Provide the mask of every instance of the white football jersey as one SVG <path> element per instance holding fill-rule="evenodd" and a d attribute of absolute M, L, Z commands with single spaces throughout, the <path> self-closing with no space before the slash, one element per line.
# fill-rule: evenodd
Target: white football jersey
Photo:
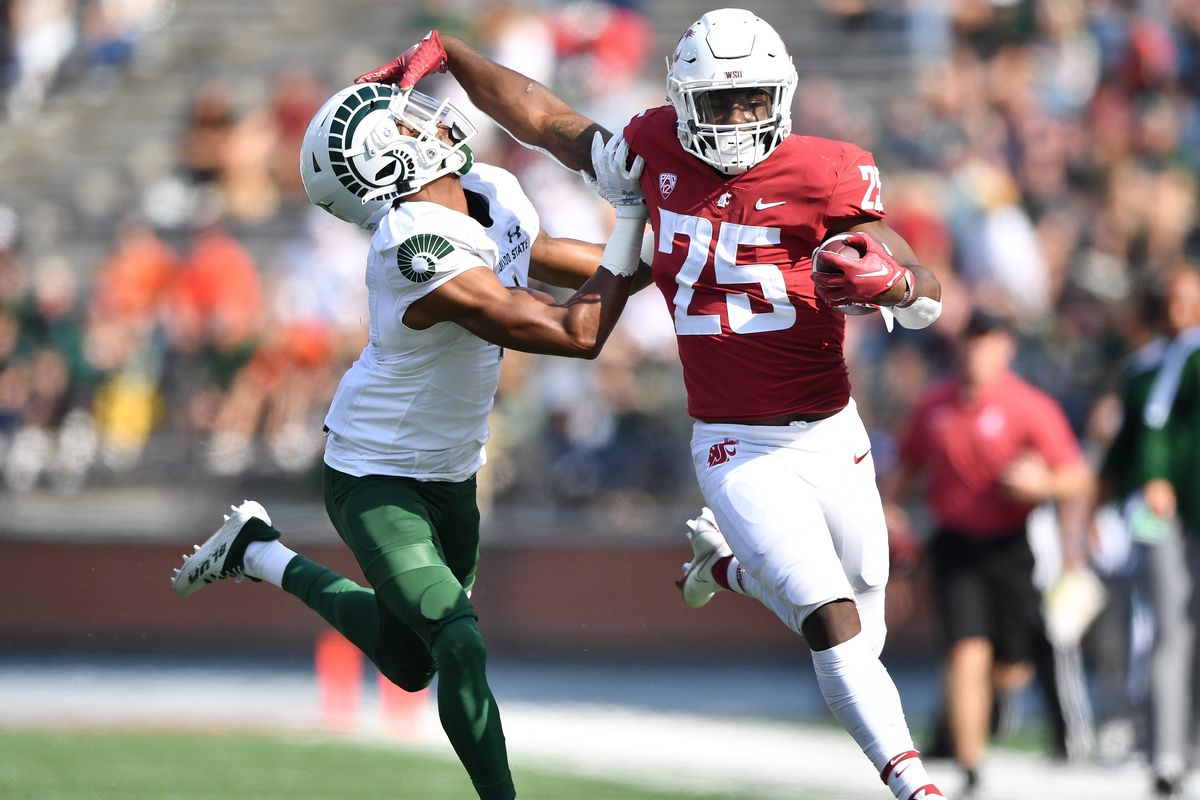
<path fill-rule="evenodd" d="M 328 433 L 324 460 L 330 467 L 354 476 L 377 474 L 456 482 L 471 477 L 486 461 L 484 446 L 489 434 L 487 416 L 493 405 L 503 349 L 479 338 L 453 322 L 441 322 L 421 331 L 407 327 L 402 320 L 410 305 L 468 269 L 491 268 L 505 286 L 527 286 L 531 246 L 539 231 L 539 217 L 513 175 L 497 167 L 478 164 L 462 180 L 464 189 L 485 197 L 492 224 L 487 227 L 469 216 L 430 202 L 403 202 L 388 211 L 373 236 L 366 272 L 369 308 L 369 340 L 361 354 L 341 380 L 325 420 Z"/>

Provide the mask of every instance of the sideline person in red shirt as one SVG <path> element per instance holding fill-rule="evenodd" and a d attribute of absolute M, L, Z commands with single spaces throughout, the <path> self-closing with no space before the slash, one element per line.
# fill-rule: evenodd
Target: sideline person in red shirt
<path fill-rule="evenodd" d="M 911 414 L 900 443 L 899 462 L 884 487 L 890 522 L 908 525 L 900 505 L 922 475 L 926 479 L 925 500 L 937 530 L 929 545 L 937 604 L 946 651 L 944 685 L 947 720 L 955 758 L 966 771 L 968 785 L 973 788 L 986 745 L 992 704 L 993 668 L 999 684 L 1027 672 L 1042 631 L 1039 593 L 1033 582 L 1034 557 L 1026 535 L 1027 518 L 1039 503 L 1077 499 L 1089 490 L 1091 477 L 1078 442 L 1056 401 L 1009 370 L 1017 346 L 1008 320 L 979 310 L 973 311 L 959 344 L 957 375 L 925 393 Z"/>

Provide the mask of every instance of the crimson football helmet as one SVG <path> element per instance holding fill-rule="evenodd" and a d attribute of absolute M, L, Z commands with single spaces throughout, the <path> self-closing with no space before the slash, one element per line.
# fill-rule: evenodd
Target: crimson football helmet
<path fill-rule="evenodd" d="M 327 101 L 312 119 L 304 137 L 300 162 L 302 182 L 310 201 L 339 218 L 370 229 L 378 222 L 379 213 L 395 199 L 413 193 L 439 177 L 454 172 L 466 174 L 474 160 L 467 143 L 476 133 L 475 127 L 454 106 L 411 89 L 397 90 L 385 84 L 365 83 L 344 88 Z"/>
<path fill-rule="evenodd" d="M 727 175 L 741 174 L 762 161 L 784 140 L 791 130 L 791 103 L 797 80 L 796 70 L 781 38 L 770 25 L 749 11 L 738 9 L 719 9 L 705 14 L 686 31 L 668 61 L 667 96 L 677 113 L 679 139 L 684 149 Z M 768 95 L 770 105 L 765 119 L 748 123 L 720 124 L 712 110 L 721 104 L 711 93 L 730 89 L 760 89 Z"/>

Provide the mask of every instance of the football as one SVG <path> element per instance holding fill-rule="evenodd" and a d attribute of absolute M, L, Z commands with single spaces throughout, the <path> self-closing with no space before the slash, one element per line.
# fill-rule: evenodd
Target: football
<path fill-rule="evenodd" d="M 829 274 L 840 274 L 841 270 L 831 264 L 825 263 L 820 256 L 824 253 L 835 253 L 847 259 L 860 259 L 864 253 L 845 241 L 847 234 L 839 234 L 828 239 L 819 246 L 814 252 L 812 260 L 812 271 Z M 877 311 L 877 306 L 855 303 L 832 306 L 835 310 L 848 315 L 865 315 Z"/>

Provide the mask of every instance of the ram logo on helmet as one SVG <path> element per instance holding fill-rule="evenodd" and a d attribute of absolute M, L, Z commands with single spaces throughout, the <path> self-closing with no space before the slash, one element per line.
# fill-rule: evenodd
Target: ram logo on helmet
<path fill-rule="evenodd" d="M 347 87 L 334 95 L 317 112 L 306 131 L 301 154 L 301 178 L 310 201 L 339 218 L 372 229 L 393 200 L 414 193 L 433 180 L 453 172 L 466 173 L 474 162 L 467 141 L 475 135 L 477 129 L 452 105 L 412 90 L 398 91 L 388 85 L 369 83 Z"/>

